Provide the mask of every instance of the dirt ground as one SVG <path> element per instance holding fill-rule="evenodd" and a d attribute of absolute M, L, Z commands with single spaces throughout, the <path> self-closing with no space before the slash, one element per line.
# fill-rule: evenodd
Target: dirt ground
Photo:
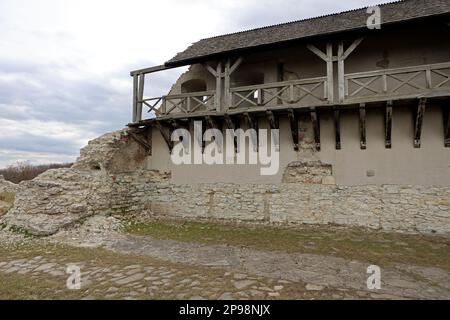
<path fill-rule="evenodd" d="M 46 238 L 31 237 L 16 231 L 0 230 L 0 299 L 450 299 L 450 239 L 436 236 L 406 235 L 329 226 L 325 227 L 301 227 L 289 228 L 225 224 L 208 222 L 162 221 L 136 219 L 120 220 L 113 217 L 96 216 L 89 219 L 82 225 Z M 381 289 L 368 289 L 367 280 L 370 275 L 366 269 L 371 265 L 378 265 L 381 271 Z M 67 287 L 73 265 L 80 268 L 80 289 Z"/>

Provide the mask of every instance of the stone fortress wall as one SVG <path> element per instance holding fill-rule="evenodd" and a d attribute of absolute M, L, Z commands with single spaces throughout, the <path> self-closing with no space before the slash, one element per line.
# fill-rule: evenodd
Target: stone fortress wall
<path fill-rule="evenodd" d="M 283 182 L 278 184 L 243 184 L 221 183 L 178 184 L 172 182 L 170 172 L 146 169 L 146 152 L 129 134 L 127 129 L 107 134 L 90 142 L 88 146 L 81 150 L 81 156 L 72 168 L 50 170 L 32 180 L 15 185 L 0 178 L 0 192 L 8 191 L 16 193 L 15 204 L 0 221 L 2 227 L 11 226 L 35 235 L 49 235 L 95 214 L 145 214 L 150 216 L 172 218 L 230 220 L 274 224 L 330 224 L 365 227 L 398 232 L 417 233 L 435 233 L 450 236 L 450 187 L 441 187 L 394 185 L 339 186 L 334 184 L 331 166 L 318 161 L 294 162 L 287 166 L 283 174 Z"/>

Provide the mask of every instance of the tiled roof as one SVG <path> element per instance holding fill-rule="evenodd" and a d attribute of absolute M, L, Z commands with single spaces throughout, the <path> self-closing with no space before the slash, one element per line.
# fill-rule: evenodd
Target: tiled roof
<path fill-rule="evenodd" d="M 239 50 L 246 50 L 257 47 L 276 44 L 294 40 L 366 28 L 369 15 L 366 8 L 364 8 L 313 18 L 275 25 L 229 34 L 203 39 L 193 44 L 170 60 L 166 62 L 166 65 L 174 65 L 189 64 L 189 62 L 196 61 L 219 54 L 228 53 Z M 382 25 L 410 21 L 420 18 L 446 14 L 450 13 L 450 0 L 403 0 L 380 5 Z"/>

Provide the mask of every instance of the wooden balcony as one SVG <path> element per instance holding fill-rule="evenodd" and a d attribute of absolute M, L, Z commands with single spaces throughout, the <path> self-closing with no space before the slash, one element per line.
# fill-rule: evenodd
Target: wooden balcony
<path fill-rule="evenodd" d="M 343 75 L 343 81 L 339 81 L 335 87 L 328 76 L 321 77 L 229 88 L 218 95 L 217 90 L 171 95 L 149 98 L 137 99 L 137 112 L 133 118 L 133 124 L 142 121 L 142 106 L 147 106 L 148 112 L 153 114 L 148 118 L 159 118 L 163 119 L 210 115 L 234 114 L 248 112 L 287 109 L 298 109 L 316 107 L 355 105 L 363 103 L 390 101 L 425 97 L 450 96 L 450 62 L 445 63 L 432 64 L 401 68 L 371 71 L 347 74 Z"/>

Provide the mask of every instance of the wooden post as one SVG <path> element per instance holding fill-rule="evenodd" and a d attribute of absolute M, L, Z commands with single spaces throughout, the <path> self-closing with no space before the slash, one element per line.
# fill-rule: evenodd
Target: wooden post
<path fill-rule="evenodd" d="M 137 110 L 138 92 L 138 75 L 134 75 L 133 78 L 133 98 L 132 117 L 132 121 L 133 123 L 137 122 Z"/>
<path fill-rule="evenodd" d="M 338 45 L 338 84 L 339 102 L 344 102 L 345 96 L 345 81 L 344 58 L 344 44 L 341 40 Z"/>
<path fill-rule="evenodd" d="M 228 59 L 225 66 L 225 70 L 224 87 L 224 106 L 223 111 L 228 111 L 231 106 L 231 101 L 230 82 L 230 75 L 231 77 L 230 71 L 231 63 L 230 59 Z"/>
<path fill-rule="evenodd" d="M 316 150 L 319 151 L 321 150 L 320 135 L 320 121 L 318 117 L 317 111 L 316 111 L 315 107 L 311 107 L 310 110 L 311 119 L 314 133 L 315 147 Z"/>
<path fill-rule="evenodd" d="M 392 115 L 393 109 L 392 107 L 393 103 L 390 99 L 390 101 L 387 101 L 385 113 L 385 148 L 391 149 L 392 145 L 392 138 L 391 140 L 392 132 Z"/>
<path fill-rule="evenodd" d="M 278 62 L 277 65 L 277 82 L 283 82 L 284 80 L 284 63 L 282 62 Z M 281 105 L 282 104 L 282 100 L 279 98 L 277 98 L 277 105 Z"/>
<path fill-rule="evenodd" d="M 332 43 L 328 43 L 326 44 L 327 58 L 326 62 L 327 64 L 327 77 L 328 91 L 327 93 L 328 101 L 333 102 L 334 102 L 334 84 L 333 63 L 333 48 Z"/>
<path fill-rule="evenodd" d="M 234 71 L 239 67 L 243 60 L 243 59 L 244 58 L 240 57 L 232 64 L 230 59 L 228 59 L 226 65 L 225 64 L 224 81 L 224 92 L 225 98 L 224 107 L 222 111 L 227 111 L 231 108 L 232 104 L 232 94 L 230 90 L 231 86 L 231 76 Z"/>
<path fill-rule="evenodd" d="M 365 103 L 361 103 L 359 109 L 359 121 L 360 141 L 360 148 L 364 150 L 365 148 L 366 150 L 366 112 Z"/>
<path fill-rule="evenodd" d="M 414 137 L 414 147 L 416 148 L 420 148 L 421 144 L 421 136 L 423 119 L 426 103 L 426 98 L 420 98 L 419 101 L 417 109 L 415 113 Z"/>
<path fill-rule="evenodd" d="M 216 75 L 216 97 L 215 101 L 216 105 L 216 111 L 219 112 L 221 111 L 222 101 L 222 64 L 220 61 L 217 66 Z"/>
<path fill-rule="evenodd" d="M 341 148 L 341 144 L 340 125 L 340 110 L 336 108 L 334 110 L 334 118 L 335 136 L 335 146 L 336 150 L 340 150 Z"/>
<path fill-rule="evenodd" d="M 294 148 L 295 152 L 299 150 L 299 137 L 298 124 L 298 120 L 295 114 L 293 109 L 288 109 L 288 117 L 290 122 L 290 126 L 291 132 Z"/>
<path fill-rule="evenodd" d="M 142 114 L 143 100 L 144 90 L 145 78 L 145 74 L 142 74 L 139 76 L 138 93 L 136 105 L 136 122 L 138 122 L 142 120 Z"/>

